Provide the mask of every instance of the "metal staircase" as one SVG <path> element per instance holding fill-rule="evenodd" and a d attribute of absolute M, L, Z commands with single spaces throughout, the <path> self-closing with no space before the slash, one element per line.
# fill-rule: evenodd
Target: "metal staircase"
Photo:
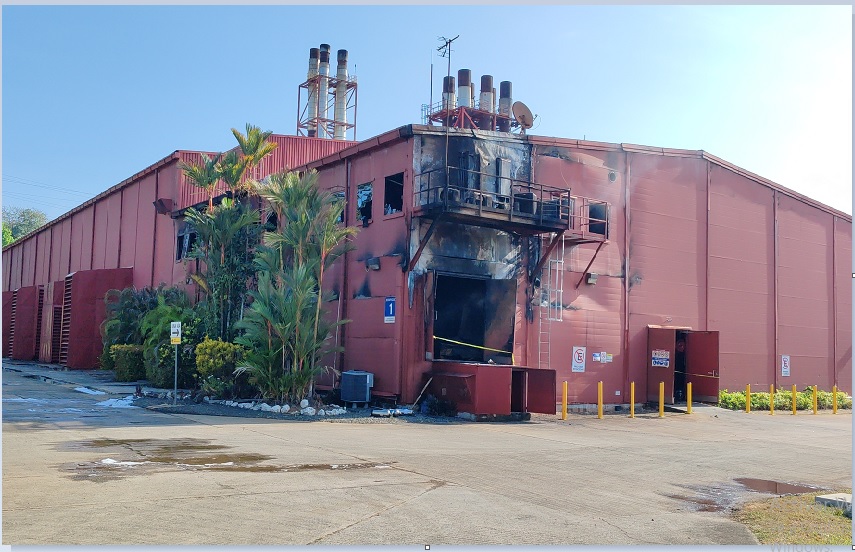
<path fill-rule="evenodd" d="M 551 368 L 551 330 L 552 322 L 563 320 L 564 263 L 565 243 L 563 238 L 554 250 L 547 261 L 541 282 L 539 307 L 538 354 L 538 368 Z M 546 247 L 554 237 L 554 234 L 542 236 L 542 248 Z"/>
<path fill-rule="evenodd" d="M 40 354 L 42 327 L 42 321 L 44 302 L 44 297 L 45 291 L 43 287 L 38 287 L 38 294 L 37 317 L 36 325 L 35 346 L 36 359 L 40 358 Z"/>
<path fill-rule="evenodd" d="M 10 321 L 9 340 L 7 346 L 8 347 L 6 356 L 11 358 L 13 353 L 13 347 L 14 337 L 16 322 L 16 310 L 17 304 L 18 292 L 16 289 L 13 293 L 12 297 Z"/>
<path fill-rule="evenodd" d="M 69 275 L 65 277 L 62 314 L 61 335 L 60 342 L 59 363 L 65 365 L 68 359 L 69 341 L 71 314 L 72 280 L 73 275 Z"/>

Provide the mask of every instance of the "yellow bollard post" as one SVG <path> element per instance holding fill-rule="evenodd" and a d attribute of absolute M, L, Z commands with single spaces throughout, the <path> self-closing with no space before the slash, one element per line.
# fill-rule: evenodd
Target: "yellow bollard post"
<path fill-rule="evenodd" d="M 692 412 L 692 384 L 691 382 L 687 382 L 687 414 L 691 414 Z"/>
<path fill-rule="evenodd" d="M 659 416 L 660 418 L 664 417 L 664 382 L 660 382 L 659 391 Z"/>
<path fill-rule="evenodd" d="M 837 414 L 837 387 L 835 384 L 833 387 L 832 407 L 833 405 L 833 414 Z"/>
<path fill-rule="evenodd" d="M 597 408 L 598 415 L 598 419 L 603 419 L 603 382 L 599 380 L 598 385 L 598 410 Z"/>
<path fill-rule="evenodd" d="M 746 387 L 746 410 L 745 408 L 746 413 L 750 413 L 751 404 L 750 385 L 751 384 L 747 384 Z"/>
<path fill-rule="evenodd" d="M 634 413 L 635 391 L 635 383 L 631 381 L 630 392 L 630 418 L 634 418 L 635 417 Z"/>
<path fill-rule="evenodd" d="M 793 384 L 792 387 L 792 392 L 791 396 L 792 400 L 792 414 L 796 416 L 797 410 L 797 402 L 796 397 L 797 393 L 797 389 L 795 384 Z"/>
<path fill-rule="evenodd" d="M 817 414 L 818 406 L 818 398 L 817 396 L 818 388 L 815 384 L 813 387 L 813 414 Z"/>
<path fill-rule="evenodd" d="M 563 385 L 562 402 L 562 406 L 561 419 L 566 421 L 567 414 L 567 410 L 568 388 L 568 382 L 564 380 Z"/>
<path fill-rule="evenodd" d="M 770 415 L 774 415 L 774 410 L 775 410 L 774 406 L 775 392 L 774 384 L 770 384 Z"/>

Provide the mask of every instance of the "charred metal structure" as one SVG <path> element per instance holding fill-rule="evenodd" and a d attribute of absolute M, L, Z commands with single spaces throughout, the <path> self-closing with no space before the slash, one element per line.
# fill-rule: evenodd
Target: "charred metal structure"
<path fill-rule="evenodd" d="M 337 370 L 372 373 L 372 395 L 411 404 L 426 385 L 435 396 L 454 402 L 460 411 L 485 417 L 521 412 L 555 413 L 559 381 L 568 380 L 571 403 L 594 403 L 601 380 L 608 404 L 627 404 L 630 382 L 635 382 L 637 403 L 656 396 L 660 380 L 666 382 L 666 402 L 679 401 L 689 381 L 697 398 L 715 400 L 719 389 L 756 385 L 837 387 L 851 393 L 851 217 L 707 153 L 512 133 L 511 83 L 502 81 L 497 102 L 491 78 L 482 78 L 478 105 L 470 71 L 445 80 L 443 102 L 425 110 L 426 125 L 407 125 L 361 142 L 338 140 L 356 119 L 345 117 L 355 82 L 346 72 L 347 52 L 339 51 L 336 77 L 329 75 L 329 46 L 311 50 L 306 103 L 301 105 L 297 136 L 272 136 L 279 146 L 258 170 L 258 178 L 286 168 L 319 171 L 319 186 L 347 200 L 343 224 L 360 226 L 355 246 L 333 266 L 326 280 L 336 300 L 328 305 L 330 315 L 353 320 L 334 337 L 346 352 L 328 360 Z M 206 200 L 205 193 L 187 183 L 177 164 L 198 162 L 202 152 L 177 151 L 3 250 L 3 355 L 88 368 L 96 365 L 103 292 L 112 287 L 169 284 L 188 286 L 194 266 L 183 261 L 194 240 L 181 211 Z M 341 383 L 327 374 L 318 387 L 334 388 Z"/>

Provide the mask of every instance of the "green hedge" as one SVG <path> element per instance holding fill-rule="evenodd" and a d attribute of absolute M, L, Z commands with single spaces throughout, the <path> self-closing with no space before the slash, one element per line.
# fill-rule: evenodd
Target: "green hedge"
<path fill-rule="evenodd" d="M 730 392 L 726 389 L 719 392 L 719 407 L 735 410 L 745 410 L 745 391 Z M 751 391 L 751 410 L 769 411 L 770 401 L 769 392 L 755 392 Z M 787 411 L 792 409 L 792 390 L 781 390 L 775 392 L 775 410 Z M 809 387 L 804 390 L 796 393 L 796 404 L 797 410 L 812 410 L 812 399 L 813 389 Z M 832 391 L 818 391 L 817 396 L 818 409 L 832 409 Z M 852 409 L 852 399 L 843 392 L 837 391 L 838 409 Z"/>
<path fill-rule="evenodd" d="M 242 359 L 245 349 L 241 345 L 225 342 L 219 339 L 213 340 L 207 337 L 195 347 L 196 363 L 196 369 L 201 379 L 205 379 L 212 376 L 224 381 L 231 380 L 237 363 Z"/>
<path fill-rule="evenodd" d="M 113 362 L 116 381 L 129 382 L 137 381 L 146 378 L 146 376 L 142 345 L 111 345 L 109 355 Z"/>
<path fill-rule="evenodd" d="M 172 389 L 174 385 L 175 359 L 175 347 L 168 343 L 157 346 L 153 358 L 156 362 L 148 361 L 145 368 L 146 378 L 153 387 L 164 389 Z M 192 347 L 183 345 L 178 347 L 179 351 L 178 382 L 178 387 L 184 389 L 194 387 L 195 363 Z"/>

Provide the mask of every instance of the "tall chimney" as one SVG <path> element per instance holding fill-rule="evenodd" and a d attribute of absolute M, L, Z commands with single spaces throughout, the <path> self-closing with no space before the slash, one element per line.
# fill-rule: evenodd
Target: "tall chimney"
<path fill-rule="evenodd" d="M 510 110 L 512 102 L 512 83 L 509 81 L 502 81 L 500 84 L 500 96 L 498 106 L 498 114 L 506 117 L 510 117 Z M 499 131 L 506 132 L 510 130 L 510 118 L 502 118 L 498 120 L 497 126 Z"/>
<path fill-rule="evenodd" d="M 471 97 L 471 70 L 467 69 L 460 69 L 458 72 L 457 92 L 458 98 L 458 105 L 461 107 L 472 107 L 470 103 Z"/>
<path fill-rule="evenodd" d="M 452 110 L 456 108 L 455 85 L 455 77 L 451 76 L 443 77 L 443 85 L 442 106 L 443 110 Z"/>
<path fill-rule="evenodd" d="M 493 77 L 490 75 L 484 75 L 481 77 L 480 98 L 479 109 L 483 111 L 494 112 L 493 105 Z M 488 128 L 483 130 L 489 130 Z"/>
<path fill-rule="evenodd" d="M 317 82 L 311 82 L 312 78 L 318 75 L 319 65 L 319 48 L 310 48 L 309 65 L 307 76 L 307 80 L 310 81 L 308 88 L 308 102 L 307 106 L 308 114 L 308 137 L 315 137 L 317 134 L 317 126 L 316 119 L 318 115 L 318 89 Z"/>
<path fill-rule="evenodd" d="M 320 77 L 318 87 L 318 103 L 319 119 L 328 119 L 328 107 L 329 83 L 328 79 L 329 71 L 329 56 L 330 44 L 321 44 L 319 55 L 319 73 Z M 319 137 L 330 138 L 328 126 L 324 121 L 320 126 Z"/>
<path fill-rule="evenodd" d="M 346 106 L 347 78 L 348 78 L 347 65 L 348 54 L 347 50 L 341 49 L 337 53 L 337 70 L 336 74 L 337 84 L 335 90 L 334 116 L 335 122 L 334 139 L 339 140 L 344 140 L 346 136 L 346 125 L 347 121 Z"/>

